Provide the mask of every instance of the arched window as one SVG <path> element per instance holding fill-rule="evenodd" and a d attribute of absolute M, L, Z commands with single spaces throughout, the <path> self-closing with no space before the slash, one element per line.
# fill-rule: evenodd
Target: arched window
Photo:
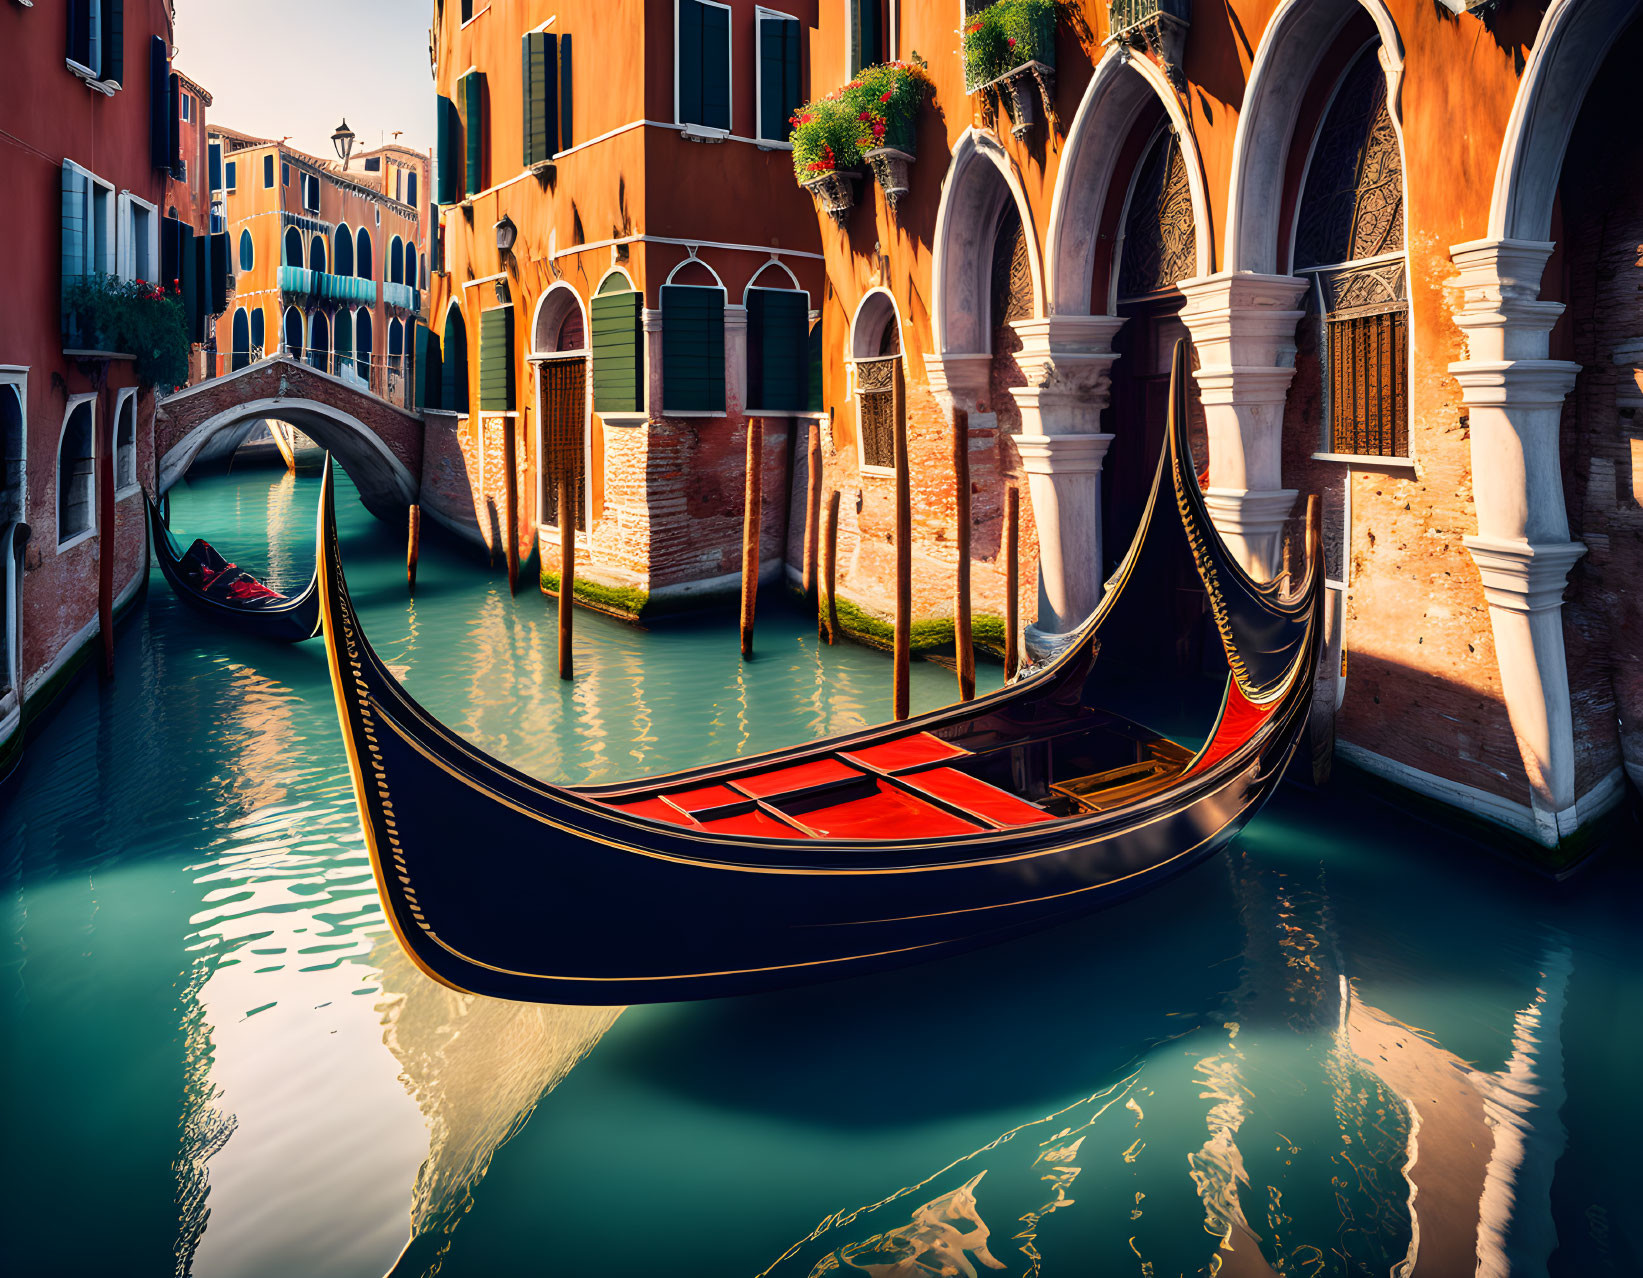
<path fill-rule="evenodd" d="M 1133 300 L 1175 288 L 1177 281 L 1196 274 L 1196 232 L 1186 162 L 1172 129 L 1160 129 L 1137 172 L 1125 212 L 1117 292 L 1119 301 Z"/>
<path fill-rule="evenodd" d="M 245 309 L 241 307 L 236 309 L 232 322 L 231 370 L 240 370 L 250 363 L 251 338 L 249 317 Z"/>
<path fill-rule="evenodd" d="M 387 364 L 390 371 L 395 372 L 401 371 L 404 349 L 404 325 L 398 318 L 392 318 L 388 325 Z"/>
<path fill-rule="evenodd" d="M 323 235 L 316 233 L 310 239 L 308 268 L 312 271 L 322 274 L 327 271 L 327 250 L 326 241 Z"/>
<path fill-rule="evenodd" d="M 464 318 L 459 307 L 453 305 L 448 309 L 442 337 L 441 388 L 441 404 L 446 411 L 467 415 L 469 409 L 468 342 Z"/>
<path fill-rule="evenodd" d="M 403 247 L 401 237 L 395 235 L 389 245 L 387 266 L 388 282 L 395 283 L 403 283 Z"/>
<path fill-rule="evenodd" d="M 239 239 L 239 262 L 241 271 L 249 271 L 253 268 L 254 260 L 254 247 L 252 237 L 248 229 L 242 229 L 241 235 Z"/>
<path fill-rule="evenodd" d="M 355 313 L 354 331 L 355 355 L 357 366 L 362 376 L 369 382 L 371 375 L 371 365 L 374 348 L 373 316 L 371 310 L 361 306 Z"/>
<path fill-rule="evenodd" d="M 26 453 L 21 385 L 16 382 L 0 383 L 0 532 L 12 522 L 21 520 L 24 513 L 24 492 Z M 0 639 L 5 631 L 0 627 Z"/>
<path fill-rule="evenodd" d="M 137 397 L 135 391 L 121 396 L 116 421 L 115 450 L 115 484 L 117 493 L 123 494 L 137 487 L 136 411 Z"/>
<path fill-rule="evenodd" d="M 413 288 L 418 284 L 418 253 L 414 242 L 407 240 L 404 247 L 405 262 L 402 281 Z"/>
<path fill-rule="evenodd" d="M 406 173 L 406 195 L 405 202 L 413 207 L 417 206 L 418 188 L 418 175 L 416 171 L 411 170 Z"/>
<path fill-rule="evenodd" d="M 57 461 L 57 517 L 59 549 L 94 529 L 94 423 L 92 402 L 89 397 L 71 405 L 60 442 Z"/>
<path fill-rule="evenodd" d="M 324 311 L 316 309 L 310 314 L 309 325 L 309 346 L 307 359 L 311 366 L 323 371 L 329 370 L 330 343 L 329 322 Z"/>
<path fill-rule="evenodd" d="M 336 229 L 333 238 L 333 255 L 334 273 L 345 278 L 354 274 L 354 248 L 353 233 L 345 222 Z"/>
<path fill-rule="evenodd" d="M 304 267 L 305 261 L 302 236 L 298 227 L 293 226 L 287 228 L 283 239 L 284 265 L 300 268 Z"/>
<path fill-rule="evenodd" d="M 859 464 L 863 469 L 894 473 L 898 433 L 905 432 L 905 413 L 899 318 L 892 298 L 878 289 L 865 297 L 857 311 L 851 338 L 856 393 L 860 453 Z"/>
<path fill-rule="evenodd" d="M 1401 150 L 1387 104 L 1385 76 L 1373 44 L 1359 55 L 1342 79 L 1316 136 L 1298 211 L 1294 271 L 1314 279 L 1309 308 L 1317 318 L 1324 388 L 1323 450 L 1341 455 L 1408 456 L 1408 314 Z"/>
<path fill-rule="evenodd" d="M 285 311 L 282 339 L 286 354 L 293 358 L 301 359 L 304 349 L 304 325 L 302 315 L 299 309 L 293 306 Z"/>
<path fill-rule="evenodd" d="M 725 379 L 725 291 L 716 274 L 700 260 L 691 259 L 674 269 L 661 289 L 663 413 L 708 413 L 724 411 L 726 404 Z"/>
<path fill-rule="evenodd" d="M 356 272 L 359 279 L 374 279 L 373 249 L 371 237 L 366 228 L 362 227 L 357 231 L 356 244 Z"/>
<path fill-rule="evenodd" d="M 797 281 L 785 267 L 773 262 L 758 272 L 743 294 L 747 313 L 747 405 L 773 412 L 802 411 L 808 405 L 809 345 L 809 293 L 797 289 Z"/>
<path fill-rule="evenodd" d="M 253 359 L 259 359 L 263 357 L 265 344 L 265 315 L 263 309 L 259 306 L 250 313 L 250 341 L 251 355 Z"/>
<path fill-rule="evenodd" d="M 353 314 L 346 307 L 337 312 L 335 326 L 336 372 L 340 375 L 353 372 Z"/>

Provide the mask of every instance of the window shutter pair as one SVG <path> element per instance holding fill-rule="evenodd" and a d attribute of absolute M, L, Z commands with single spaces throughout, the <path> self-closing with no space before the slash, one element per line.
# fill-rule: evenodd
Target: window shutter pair
<path fill-rule="evenodd" d="M 418 323 L 415 330 L 414 355 L 417 373 L 416 386 L 417 404 L 424 409 L 437 409 L 443 406 L 441 401 L 442 379 L 441 354 L 437 337 L 426 325 Z"/>
<path fill-rule="evenodd" d="M 808 297 L 804 292 L 755 288 L 748 292 L 748 407 L 779 411 L 801 411 L 806 407 L 809 358 Z"/>
<path fill-rule="evenodd" d="M 670 285 L 660 289 L 662 308 L 663 412 L 676 411 L 719 412 L 725 409 L 724 291 L 716 287 Z"/>
<path fill-rule="evenodd" d="M 783 141 L 790 133 L 790 119 L 802 102 L 800 74 L 800 24 L 796 19 L 761 17 L 759 21 L 760 91 L 760 138 Z"/>
<path fill-rule="evenodd" d="M 474 196 L 484 189 L 484 114 L 483 110 L 484 92 L 484 77 L 482 72 L 471 72 L 462 79 L 465 113 L 465 157 L 466 195 Z"/>
<path fill-rule="evenodd" d="M 106 83 L 124 85 L 124 43 L 123 0 L 102 0 L 102 29 L 100 78 Z"/>
<path fill-rule="evenodd" d="M 171 163 L 170 62 L 168 48 L 164 38 L 153 36 L 150 43 L 150 109 L 149 113 L 151 168 L 169 171 Z"/>
<path fill-rule="evenodd" d="M 482 312 L 480 318 L 480 412 L 506 412 L 514 410 L 513 311 L 512 306 L 493 308 Z"/>
<path fill-rule="evenodd" d="M 452 308 L 447 315 L 441 350 L 440 393 L 440 406 L 447 411 L 463 414 L 469 412 L 466 329 L 459 310 Z"/>
<path fill-rule="evenodd" d="M 679 0 L 679 48 L 677 52 L 679 112 L 679 122 L 730 130 L 729 92 L 730 88 L 729 10 L 695 0 Z"/>
<path fill-rule="evenodd" d="M 591 341 L 594 411 L 617 413 L 641 412 L 645 410 L 642 316 L 642 294 L 621 287 L 626 281 L 611 277 L 617 291 L 603 292 L 593 298 L 591 309 Z"/>
<path fill-rule="evenodd" d="M 439 205 L 452 205 L 460 202 L 461 175 L 458 157 L 460 145 L 461 127 L 460 116 L 456 105 L 451 99 L 441 96 L 437 100 L 437 153 L 436 200 Z"/>

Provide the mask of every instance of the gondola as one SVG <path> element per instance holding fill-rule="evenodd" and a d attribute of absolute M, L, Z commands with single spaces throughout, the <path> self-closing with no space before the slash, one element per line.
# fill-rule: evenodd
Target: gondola
<path fill-rule="evenodd" d="M 256 637 L 275 641 L 302 642 L 319 633 L 321 622 L 320 584 L 318 570 L 301 593 L 290 597 L 273 590 L 262 581 L 227 561 L 207 542 L 197 538 L 185 552 L 179 548 L 157 503 L 147 498 L 148 516 L 155 556 L 165 578 L 179 598 L 223 624 Z M 330 492 L 331 464 L 328 456 L 324 464 L 324 483 Z"/>
<path fill-rule="evenodd" d="M 1298 589 L 1251 580 L 1225 548 L 1208 517 L 1185 439 L 1185 367 L 1177 349 L 1166 438 L 1141 526 L 1096 611 L 1053 659 L 981 699 L 825 741 L 619 785 L 567 787 L 544 783 L 496 761 L 439 723 L 400 687 L 364 635 L 342 575 L 329 480 L 321 496 L 318 554 L 325 642 L 357 800 L 383 906 L 400 943 L 426 975 L 462 991 L 513 1000 L 603 1005 L 722 997 L 876 971 L 1011 937 L 1129 897 L 1206 859 L 1233 839 L 1276 787 L 1306 723 L 1321 628 L 1321 562 L 1315 505 L 1308 513 L 1306 573 Z M 1197 703 L 1202 745 L 1185 744 L 1105 706 L 1152 685 L 1177 699 L 1204 684 L 1214 691 Z M 1146 580 L 1197 582 L 1199 611 L 1155 607 Z"/>

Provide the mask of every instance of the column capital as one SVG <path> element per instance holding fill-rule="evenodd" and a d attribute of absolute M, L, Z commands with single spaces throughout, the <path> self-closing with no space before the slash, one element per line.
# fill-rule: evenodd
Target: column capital
<path fill-rule="evenodd" d="M 1017 446 L 1024 472 L 1031 475 L 1099 474 L 1105 455 L 1116 435 L 1099 433 L 1048 435 L 1020 434 L 1012 436 Z"/>
<path fill-rule="evenodd" d="M 1525 539 L 1504 539 L 1467 535 L 1463 540 L 1479 569 L 1487 602 L 1491 606 L 1525 614 L 1560 609 L 1569 572 L 1587 548 L 1583 543 L 1575 541 L 1532 543 Z"/>
<path fill-rule="evenodd" d="M 948 406 L 975 411 L 987 396 L 990 387 L 992 356 L 987 353 L 955 353 L 942 355 L 927 355 L 924 360 L 927 385 L 936 398 L 948 401 Z"/>
<path fill-rule="evenodd" d="M 1451 257 L 1459 273 L 1444 283 L 1461 291 L 1461 301 L 1453 318 L 1466 335 L 1470 359 L 1483 362 L 1545 358 L 1550 330 L 1565 307 L 1559 302 L 1540 299 L 1539 292 L 1545 265 L 1555 246 L 1552 242 L 1500 239 L 1471 241 L 1451 247 Z"/>
<path fill-rule="evenodd" d="M 1542 359 L 1519 359 L 1515 360 L 1470 360 L 1453 362 L 1447 366 L 1463 390 L 1463 402 L 1471 406 L 1484 405 L 1526 409 L 1560 409 L 1582 366 L 1574 362 Z"/>
<path fill-rule="evenodd" d="M 1295 355 L 1295 328 L 1305 312 L 1296 308 L 1310 284 L 1301 277 L 1267 275 L 1244 272 L 1223 272 L 1181 281 L 1178 286 L 1187 299 L 1179 317 L 1190 331 L 1204 368 L 1293 367 Z"/>
<path fill-rule="evenodd" d="M 1091 357 L 1113 359 L 1112 340 L 1127 320 L 1121 317 L 1108 315 L 1058 315 L 1010 321 L 1008 325 L 1023 343 L 1017 359 L 1025 367 L 1028 363 Z"/>
<path fill-rule="evenodd" d="M 1281 546 L 1282 532 L 1298 495 L 1297 489 L 1248 490 L 1211 487 L 1204 492 L 1205 505 L 1217 530 L 1248 572 L 1258 580 L 1267 580 L 1277 575 L 1281 564 Z"/>

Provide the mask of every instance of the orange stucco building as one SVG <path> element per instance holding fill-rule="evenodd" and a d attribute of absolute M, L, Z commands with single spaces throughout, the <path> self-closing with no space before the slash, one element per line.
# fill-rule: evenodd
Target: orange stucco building
<path fill-rule="evenodd" d="M 347 169 L 282 144 L 213 125 L 212 146 L 221 148 L 222 188 L 220 203 L 235 279 L 232 301 L 215 324 L 219 372 L 230 372 L 284 350 L 326 373 L 360 384 L 399 404 L 411 404 L 414 379 L 410 351 L 427 281 L 427 233 L 422 201 L 428 182 L 428 158 L 408 148 L 389 146 L 349 158 Z"/>
<path fill-rule="evenodd" d="M 807 197 L 793 182 L 783 120 L 804 94 L 798 34 L 818 21 L 813 0 L 785 18 L 746 0 L 711 7 L 665 0 L 494 0 L 489 5 L 445 1 L 434 9 L 435 79 L 441 114 L 436 193 L 441 220 L 431 290 L 424 509 L 452 526 L 479 527 L 493 550 L 527 558 L 536 545 L 549 572 L 558 566 L 558 479 L 564 458 L 578 457 L 578 576 L 625 591 L 652 608 L 737 588 L 747 419 L 764 417 L 766 492 L 785 491 L 791 441 L 804 439 L 813 418 L 809 334 L 824 291 L 819 239 Z M 772 498 L 764 515 L 765 564 L 779 574 L 786 504 Z M 760 40 L 788 40 L 775 71 L 759 57 Z"/>
<path fill-rule="evenodd" d="M 1314 725 L 1358 766 L 1552 845 L 1613 810 L 1643 774 L 1643 670 L 1632 642 L 1643 566 L 1635 375 L 1642 322 L 1635 289 L 1643 166 L 1617 112 L 1626 62 L 1641 46 L 1632 0 L 1479 3 L 1421 0 L 1125 0 L 1061 4 L 1041 59 L 983 87 L 966 82 L 964 39 L 989 6 L 973 1 L 838 0 L 806 34 L 812 92 L 845 84 L 858 69 L 864 29 L 886 57 L 923 58 L 934 89 L 919 114 L 905 191 L 893 205 L 865 170 L 843 223 L 816 214 L 826 259 L 824 400 L 833 411 L 826 486 L 845 492 L 840 592 L 882 598 L 894 476 L 863 442 L 863 372 L 900 343 L 914 508 L 914 604 L 923 616 L 951 608 L 953 414 L 968 411 L 976 607 L 993 606 L 1001 491 L 1019 486 L 1042 548 L 1028 639 L 1049 646 L 1093 608 L 1133 529 L 1158 446 L 1170 349 L 1190 343 L 1196 457 L 1219 525 L 1256 576 L 1276 574 L 1308 494 L 1324 502 L 1331 636 Z"/>

